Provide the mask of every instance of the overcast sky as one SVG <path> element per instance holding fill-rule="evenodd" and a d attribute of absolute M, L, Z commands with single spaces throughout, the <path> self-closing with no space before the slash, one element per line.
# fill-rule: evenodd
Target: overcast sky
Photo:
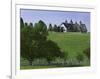
<path fill-rule="evenodd" d="M 20 12 L 20 17 L 22 17 L 24 21 L 24 22 L 28 22 L 28 23 L 32 22 L 33 24 L 39 21 L 40 20 L 44 21 L 45 22 L 47 26 L 51 23 L 52 25 L 57 24 L 55 25 L 60 25 L 63 21 L 64 23 L 66 19 L 69 23 L 71 19 L 72 19 L 75 24 L 76 20 L 79 24 L 79 21 L 83 21 L 81 22 L 87 25 L 86 26 L 89 32 L 90 30 L 90 13 L 88 12 L 81 12 L 67 11 L 57 11 L 45 10 L 41 10 L 27 9 L 21 9 Z"/>

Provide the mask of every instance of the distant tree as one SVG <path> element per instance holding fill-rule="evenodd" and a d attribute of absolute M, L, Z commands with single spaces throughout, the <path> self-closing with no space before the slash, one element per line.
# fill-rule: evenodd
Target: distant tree
<path fill-rule="evenodd" d="M 61 29 L 59 25 L 57 30 L 59 31 L 57 32 L 61 32 Z"/>
<path fill-rule="evenodd" d="M 61 27 L 61 32 L 64 32 L 64 27 Z"/>
<path fill-rule="evenodd" d="M 81 22 L 83 21 L 80 21 L 80 28 L 82 33 L 87 33 L 87 30 L 86 25 Z"/>
<path fill-rule="evenodd" d="M 82 21 L 79 22 L 81 26 L 82 22 Z"/>
<path fill-rule="evenodd" d="M 28 25 L 27 21 L 26 23 L 25 21 L 24 27 L 27 27 Z"/>
<path fill-rule="evenodd" d="M 29 27 L 33 28 L 33 23 L 30 22 Z"/>
<path fill-rule="evenodd" d="M 81 32 L 80 26 L 76 21 L 74 25 L 75 32 Z"/>
<path fill-rule="evenodd" d="M 73 24 L 72 18 L 70 21 L 70 24 Z"/>
<path fill-rule="evenodd" d="M 24 26 L 24 22 L 22 18 L 20 18 L 20 25 L 22 29 Z"/>
<path fill-rule="evenodd" d="M 68 24 L 68 22 L 69 21 L 65 20 L 65 24 Z"/>
<path fill-rule="evenodd" d="M 58 30 L 56 23 L 53 28 L 54 31 L 57 32 L 57 28 Z"/>
<path fill-rule="evenodd" d="M 70 20 L 69 28 L 71 29 L 67 29 L 71 32 L 74 32 L 73 22 L 74 21 Z"/>
<path fill-rule="evenodd" d="M 53 31 L 53 29 L 52 24 L 49 24 L 49 28 L 48 29 L 49 31 Z"/>

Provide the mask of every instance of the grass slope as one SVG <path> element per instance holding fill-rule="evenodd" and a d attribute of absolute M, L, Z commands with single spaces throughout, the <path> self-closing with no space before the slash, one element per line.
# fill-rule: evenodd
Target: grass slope
<path fill-rule="evenodd" d="M 88 48 L 90 45 L 90 34 L 88 33 L 83 33 L 71 32 L 63 33 L 53 32 L 49 32 L 49 34 L 48 39 L 53 41 L 57 43 L 57 44 L 61 49 L 62 51 L 67 52 L 68 52 L 69 56 L 70 58 L 71 56 L 71 58 L 76 56 L 78 52 L 79 53 L 82 53 L 84 49 Z"/>

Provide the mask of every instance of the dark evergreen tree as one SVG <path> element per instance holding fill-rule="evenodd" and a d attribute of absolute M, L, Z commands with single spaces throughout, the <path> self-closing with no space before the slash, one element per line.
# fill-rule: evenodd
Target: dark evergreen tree
<path fill-rule="evenodd" d="M 52 24 L 49 24 L 49 28 L 48 29 L 49 31 L 53 31 L 53 29 Z"/>
<path fill-rule="evenodd" d="M 69 21 L 65 20 L 65 24 L 68 24 L 68 22 Z"/>
<path fill-rule="evenodd" d="M 30 22 L 29 27 L 33 28 L 33 23 Z"/>
<path fill-rule="evenodd" d="M 81 26 L 82 22 L 82 21 L 79 22 Z"/>
<path fill-rule="evenodd" d="M 22 18 L 20 18 L 20 25 L 22 29 L 24 26 L 24 22 Z"/>
<path fill-rule="evenodd" d="M 87 31 L 86 25 L 81 22 L 83 21 L 80 21 L 80 28 L 82 33 L 86 33 Z"/>
<path fill-rule="evenodd" d="M 53 28 L 53 31 L 57 32 L 58 30 L 56 23 Z"/>
<path fill-rule="evenodd" d="M 74 32 L 79 32 L 79 26 L 77 22 L 75 22 L 74 26 L 73 24 Z"/>
<path fill-rule="evenodd" d="M 26 23 L 25 21 L 24 27 L 27 27 L 28 25 L 27 21 Z"/>
<path fill-rule="evenodd" d="M 70 21 L 70 24 L 73 24 L 72 18 Z"/>
<path fill-rule="evenodd" d="M 57 31 L 60 32 L 61 32 L 61 30 L 60 26 L 58 26 Z"/>
<path fill-rule="evenodd" d="M 64 27 L 61 27 L 61 32 L 64 32 Z"/>

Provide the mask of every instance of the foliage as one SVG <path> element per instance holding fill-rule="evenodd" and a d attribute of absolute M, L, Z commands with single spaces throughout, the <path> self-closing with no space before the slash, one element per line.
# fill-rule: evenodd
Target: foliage
<path fill-rule="evenodd" d="M 64 27 L 61 27 L 61 32 L 64 32 Z"/>
<path fill-rule="evenodd" d="M 88 48 L 83 51 L 83 52 L 88 58 L 89 60 L 90 58 L 90 48 Z"/>
<path fill-rule="evenodd" d="M 37 53 L 35 52 L 37 52 L 36 47 L 37 47 L 37 43 L 33 40 L 34 38 L 33 27 L 29 26 L 25 26 L 22 30 L 21 28 L 21 55 L 22 57 L 27 59 L 30 63 L 31 66 L 32 64 L 32 62 L 34 58 L 35 58 Z"/>
<path fill-rule="evenodd" d="M 42 52 L 45 52 L 45 57 L 47 60 L 50 65 L 50 61 L 54 60 L 56 57 L 63 57 L 64 55 L 64 53 L 60 51 L 60 49 L 56 43 L 50 40 L 48 40 L 45 42 L 46 43 L 42 45 L 43 49 L 42 47 Z"/>
<path fill-rule="evenodd" d="M 80 64 L 81 60 L 82 62 L 84 58 L 82 54 L 79 53 L 76 57 L 76 58 L 79 62 Z"/>
<path fill-rule="evenodd" d="M 53 29 L 52 24 L 49 24 L 49 29 L 47 30 L 52 31 L 53 31 Z"/>
<path fill-rule="evenodd" d="M 35 23 L 34 28 L 34 35 L 35 35 L 34 39 L 39 41 L 43 41 L 47 39 L 47 37 L 48 33 L 46 24 L 42 21 L 41 20 L 37 23 Z"/>
<path fill-rule="evenodd" d="M 53 31 L 57 32 L 58 30 L 58 28 L 56 24 L 55 24 L 53 28 Z"/>
<path fill-rule="evenodd" d="M 20 18 L 20 25 L 22 29 L 24 26 L 24 22 L 22 18 Z"/>
<path fill-rule="evenodd" d="M 27 23 L 23 24 L 26 25 L 22 28 L 21 29 L 21 55 L 22 57 L 27 59 L 29 61 L 30 65 L 32 65 L 32 61 L 37 58 L 43 58 L 47 59 L 48 63 L 50 63 L 50 61 L 55 59 L 57 57 L 64 56 L 61 54 L 63 54 L 60 50 L 60 49 L 57 45 L 57 44 L 50 40 L 47 40 L 48 31 L 47 28 L 46 24 L 41 20 L 37 23 L 35 23 L 34 27 L 32 23 L 28 24 Z"/>
<path fill-rule="evenodd" d="M 21 55 L 22 57 L 27 59 L 30 63 L 31 66 L 32 64 L 32 62 L 35 58 L 40 57 L 42 56 L 39 56 L 39 46 L 43 40 L 44 41 L 45 41 L 48 34 L 46 24 L 40 20 L 37 24 L 35 24 L 34 28 L 32 23 L 29 24 L 29 26 L 26 22 L 25 25 L 22 29 L 21 27 Z"/>

